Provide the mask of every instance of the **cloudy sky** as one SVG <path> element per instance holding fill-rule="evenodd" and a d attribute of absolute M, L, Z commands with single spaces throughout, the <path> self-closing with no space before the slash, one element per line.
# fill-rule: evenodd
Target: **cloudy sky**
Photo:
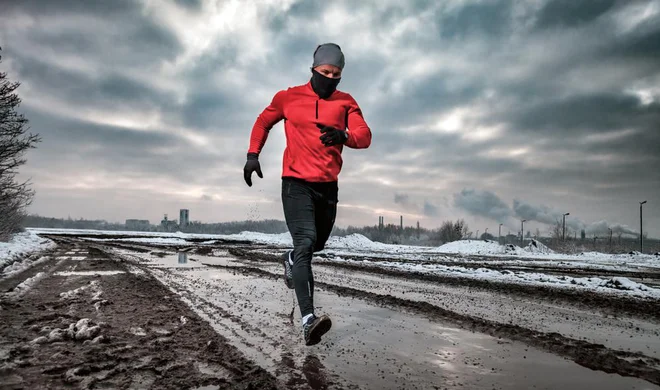
<path fill-rule="evenodd" d="M 119 222 L 127 218 L 143 218 L 157 224 L 165 212 L 177 218 L 179 208 L 190 208 L 191 219 L 207 222 L 283 217 L 279 190 L 284 139 L 282 122 L 273 129 L 260 159 L 265 177 L 250 188 L 243 182 L 242 172 L 253 122 L 278 90 L 308 82 L 313 51 L 318 43 L 337 42 L 346 54 L 346 66 L 339 89 L 354 95 L 374 135 L 368 150 L 345 149 L 340 184 L 339 226 L 377 224 L 379 214 L 394 223 L 403 215 L 405 224 L 434 227 L 446 219 L 466 218 L 472 230 L 496 232 L 500 222 L 513 232 L 522 217 L 536 221 L 525 226 L 543 231 L 562 212 L 570 212 L 569 225 L 601 232 L 609 227 L 632 232 L 639 231 L 639 202 L 644 200 L 644 226 L 651 236 L 660 237 L 660 0 L 398 1 L 147 1 L 8 0 L 0 5 L 1 70 L 22 84 L 18 91 L 23 101 L 20 110 L 43 140 L 29 155 L 20 178 L 30 178 L 37 193 L 30 211 L 44 216 L 98 218 Z"/>

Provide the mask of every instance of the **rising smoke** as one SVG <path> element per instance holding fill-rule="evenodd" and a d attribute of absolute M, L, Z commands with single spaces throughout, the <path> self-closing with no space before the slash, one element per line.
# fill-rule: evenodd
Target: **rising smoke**
<path fill-rule="evenodd" d="M 536 205 L 517 199 L 513 199 L 513 208 L 508 207 L 495 193 L 486 190 L 482 191 L 471 189 L 465 189 L 454 195 L 454 205 L 463 209 L 473 215 L 486 217 L 513 228 L 517 229 L 518 221 L 522 219 L 539 222 L 548 225 L 554 225 L 558 221 L 562 221 L 563 212 L 544 205 Z M 609 228 L 614 234 L 619 233 L 634 235 L 640 234 L 626 225 L 615 223 L 610 223 L 604 220 L 588 224 L 578 218 L 568 215 L 566 219 L 566 225 L 568 230 L 580 231 L 584 229 L 586 234 L 593 235 L 602 235 L 609 234 Z"/>

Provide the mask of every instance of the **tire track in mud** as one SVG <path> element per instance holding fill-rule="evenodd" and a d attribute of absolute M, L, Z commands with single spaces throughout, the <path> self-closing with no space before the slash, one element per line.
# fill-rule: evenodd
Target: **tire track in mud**
<path fill-rule="evenodd" d="M 500 323 L 457 313 L 428 303 L 408 300 L 388 295 L 378 294 L 347 287 L 315 281 L 315 285 L 341 296 L 346 296 L 366 300 L 381 306 L 390 308 L 403 309 L 414 314 L 424 316 L 432 320 L 442 322 L 447 321 L 453 323 L 466 330 L 479 332 L 493 336 L 522 342 L 527 344 L 569 359 L 582 366 L 590 369 L 623 376 L 640 378 L 660 386 L 660 359 L 652 358 L 640 353 L 622 351 L 610 349 L 601 344 L 597 344 L 569 338 L 557 333 L 544 333 L 525 328 L 517 325 Z M 206 264 L 207 266 L 240 272 L 275 279 L 281 279 L 281 275 L 272 273 L 253 266 L 229 266 Z"/>
<path fill-rule="evenodd" d="M 617 315 L 624 314 L 647 320 L 660 321 L 660 300 L 636 298 L 600 294 L 589 291 L 577 290 L 547 286 L 536 286 L 513 283 L 501 282 L 470 278 L 440 275 L 415 271 L 402 271 L 376 266 L 369 266 L 328 261 L 316 263 L 324 266 L 397 278 L 445 284 L 451 286 L 464 286 L 496 291 L 500 293 L 536 299 L 545 299 L 552 302 L 558 301 L 570 303 L 574 305 L 601 309 L 604 313 Z M 279 264 L 281 258 L 266 253 L 236 248 L 228 248 L 229 253 L 237 257 L 250 260 L 258 260 Z"/>
<path fill-rule="evenodd" d="M 247 350 L 251 352 L 248 356 L 259 356 L 255 363 L 272 374 L 289 389 L 309 389 L 318 390 L 331 388 L 336 389 L 345 389 L 338 382 L 341 378 L 334 378 L 333 382 L 329 378 L 334 376 L 329 374 L 319 359 L 312 355 L 307 355 L 299 368 L 293 358 L 294 354 L 289 349 L 287 344 L 279 337 L 269 336 L 256 326 L 231 313 L 209 299 L 192 292 L 186 284 L 179 282 L 181 276 L 166 268 L 160 268 L 156 269 L 128 260 L 135 266 L 148 273 L 166 288 L 173 292 L 191 309 L 208 322 L 222 328 L 227 333 L 233 335 L 232 342 L 239 344 L 242 351 Z M 214 288 L 213 284 L 204 280 L 195 280 L 196 288 L 203 284 L 210 290 Z M 253 343 L 248 340 L 259 340 L 258 344 Z M 274 356 L 281 356 L 281 360 L 276 360 Z"/>

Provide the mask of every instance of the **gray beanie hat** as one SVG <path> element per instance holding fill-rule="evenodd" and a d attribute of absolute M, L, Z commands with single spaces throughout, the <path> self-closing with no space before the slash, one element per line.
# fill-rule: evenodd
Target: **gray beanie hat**
<path fill-rule="evenodd" d="M 313 68 L 322 65 L 327 64 L 336 66 L 343 70 L 345 63 L 344 56 L 339 45 L 332 43 L 325 43 L 317 47 L 314 53 L 314 57 Z"/>

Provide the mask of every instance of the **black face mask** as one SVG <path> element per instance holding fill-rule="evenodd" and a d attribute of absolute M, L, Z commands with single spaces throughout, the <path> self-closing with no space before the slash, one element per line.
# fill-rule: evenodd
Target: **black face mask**
<path fill-rule="evenodd" d="M 312 87 L 315 92 L 320 98 L 325 99 L 332 95 L 340 81 L 341 78 L 331 78 L 327 77 L 312 69 L 312 74 L 311 83 Z"/>

